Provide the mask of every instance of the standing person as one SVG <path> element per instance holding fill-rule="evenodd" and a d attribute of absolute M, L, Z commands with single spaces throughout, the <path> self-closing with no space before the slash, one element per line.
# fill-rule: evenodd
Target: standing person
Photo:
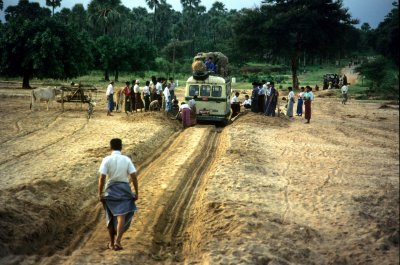
<path fill-rule="evenodd" d="M 248 95 L 245 95 L 245 99 L 243 103 L 241 105 L 246 109 L 250 109 L 251 107 L 251 100 Z"/>
<path fill-rule="evenodd" d="M 129 228 L 135 212 L 137 211 L 135 201 L 138 200 L 139 192 L 138 183 L 136 175 L 136 170 L 130 158 L 121 154 L 122 147 L 122 143 L 121 139 L 115 138 L 110 141 L 111 154 L 103 159 L 99 169 L 98 194 L 99 199 L 103 204 L 105 210 L 107 226 L 110 238 L 110 242 L 108 244 L 108 249 L 119 250 L 123 249 L 121 242 L 123 234 Z M 129 176 L 136 192 L 132 193 L 129 183 Z"/>
<path fill-rule="evenodd" d="M 191 126 L 190 115 L 190 109 L 189 105 L 184 102 L 182 102 L 181 105 L 180 110 L 181 108 L 181 115 L 183 128 L 189 128 L 187 127 Z"/>
<path fill-rule="evenodd" d="M 264 80 L 263 79 L 262 84 L 258 84 L 260 85 L 258 95 L 258 112 L 263 113 L 265 108 L 266 92 L 267 87 L 266 85 L 266 81 Z"/>
<path fill-rule="evenodd" d="M 158 100 L 159 104 L 159 106 L 162 106 L 162 94 L 163 90 L 162 85 L 162 78 L 158 78 L 157 81 L 155 88 L 156 96 L 156 100 Z"/>
<path fill-rule="evenodd" d="M 171 76 L 169 79 L 169 87 L 171 99 L 174 99 L 175 93 L 176 84 L 175 83 L 173 78 Z"/>
<path fill-rule="evenodd" d="M 267 112 L 267 108 L 270 100 L 271 98 L 271 86 L 270 82 L 267 82 L 266 85 L 267 85 L 266 94 L 266 100 L 265 105 L 263 110 L 265 114 Z"/>
<path fill-rule="evenodd" d="M 298 96 L 297 106 L 296 115 L 298 116 L 302 116 L 303 112 L 303 97 L 305 89 L 304 87 L 301 87 L 301 91 Z"/>
<path fill-rule="evenodd" d="M 136 113 L 138 109 L 140 109 L 141 113 L 144 107 L 143 100 L 142 102 L 141 95 L 140 86 L 140 81 L 136 79 L 134 88 L 135 102 L 135 109 Z"/>
<path fill-rule="evenodd" d="M 163 93 L 164 97 L 164 108 L 167 113 L 171 111 L 172 109 L 172 105 L 170 92 L 169 88 L 170 84 L 168 84 L 164 89 Z"/>
<path fill-rule="evenodd" d="M 153 76 L 151 77 L 150 88 L 150 94 L 151 92 L 150 102 L 151 102 L 157 99 L 156 86 L 157 80 L 155 76 Z"/>
<path fill-rule="evenodd" d="M 122 91 L 125 96 L 125 113 L 128 114 L 128 112 L 132 112 L 131 105 L 131 97 L 130 82 L 128 81 L 127 80 L 126 85 Z"/>
<path fill-rule="evenodd" d="M 343 80 L 343 85 L 348 85 L 347 81 L 347 77 L 344 73 L 342 80 Z"/>
<path fill-rule="evenodd" d="M 114 116 L 110 113 L 113 111 L 114 107 L 114 103 L 113 99 L 114 89 L 113 84 L 114 86 L 114 81 L 111 81 L 107 87 L 106 93 L 107 99 L 107 116 Z"/>
<path fill-rule="evenodd" d="M 251 98 L 252 105 L 251 106 L 251 111 L 254 112 L 258 112 L 258 91 L 259 93 L 258 83 L 256 82 L 254 82 L 252 83 L 253 87 Z"/>
<path fill-rule="evenodd" d="M 289 92 L 288 97 L 288 103 L 287 112 L 287 116 L 292 119 L 293 117 L 293 109 L 295 101 L 294 96 L 295 98 L 295 95 L 293 91 L 292 87 L 288 87 Z"/>
<path fill-rule="evenodd" d="M 150 100 L 150 89 L 149 84 L 150 86 L 150 81 L 146 81 L 145 86 L 143 89 L 144 106 L 145 111 L 148 111 L 149 110 Z"/>
<path fill-rule="evenodd" d="M 232 97 L 231 102 L 231 106 L 232 112 L 231 119 L 237 116 L 240 112 L 240 105 L 239 98 L 238 98 L 240 94 L 238 93 L 240 92 L 236 92 L 234 97 Z"/>
<path fill-rule="evenodd" d="M 310 123 L 311 115 L 311 103 L 314 99 L 314 96 L 312 92 L 312 88 L 310 86 L 306 86 L 306 91 L 303 96 L 304 97 L 305 113 L 305 119 L 308 121 L 305 123 L 309 124 Z"/>
<path fill-rule="evenodd" d="M 135 104 L 135 97 L 134 86 L 136 81 L 134 80 L 132 80 L 131 92 L 130 97 L 131 95 L 131 108 L 132 112 L 136 109 Z"/>
<path fill-rule="evenodd" d="M 122 111 L 122 107 L 124 102 L 124 99 L 123 88 L 119 88 L 121 89 L 118 89 L 116 93 L 117 97 L 116 102 L 116 112 L 120 112 Z"/>
<path fill-rule="evenodd" d="M 266 111 L 266 115 L 269 116 L 275 117 L 276 112 L 275 112 L 277 104 L 279 94 L 277 90 L 276 90 L 274 86 L 274 82 L 270 82 L 271 88 L 271 94 Z"/>
<path fill-rule="evenodd" d="M 191 126 L 193 126 L 197 124 L 197 112 L 196 103 L 197 95 L 194 95 L 192 99 L 190 100 L 188 106 L 189 104 L 190 110 L 190 116 Z"/>
<path fill-rule="evenodd" d="M 348 99 L 348 85 L 344 85 L 341 87 L 342 97 L 342 104 L 344 104 L 345 105 Z"/>

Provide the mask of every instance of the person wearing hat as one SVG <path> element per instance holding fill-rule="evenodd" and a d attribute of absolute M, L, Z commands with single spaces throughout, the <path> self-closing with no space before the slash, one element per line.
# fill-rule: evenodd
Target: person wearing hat
<path fill-rule="evenodd" d="M 114 103 L 113 98 L 114 91 L 113 84 L 114 86 L 114 81 L 111 81 L 107 87 L 106 93 L 107 101 L 107 116 L 114 116 L 110 113 L 113 111 L 114 107 Z"/>
<path fill-rule="evenodd" d="M 136 79 L 134 88 L 135 102 L 135 111 L 137 112 L 138 109 L 143 110 L 144 106 L 141 96 L 140 85 L 139 87 L 140 81 Z"/>

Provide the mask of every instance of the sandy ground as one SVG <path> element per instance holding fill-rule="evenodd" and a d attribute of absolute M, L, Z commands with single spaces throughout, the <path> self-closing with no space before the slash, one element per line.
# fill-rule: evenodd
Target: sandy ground
<path fill-rule="evenodd" d="M 244 113 L 224 129 L 208 125 L 199 125 L 182 131 L 179 123 L 160 113 L 136 113 L 131 116 L 119 113 L 112 117 L 106 117 L 103 100 L 99 102 L 93 119 L 87 120 L 83 110 L 71 103 L 63 113 L 55 103 L 49 111 L 29 111 L 28 91 L 16 89 L 0 89 L 1 136 L 0 175 L 2 183 L 0 190 L 0 264 L 399 264 L 399 106 L 380 107 L 384 102 L 364 102 L 351 100 L 344 107 L 337 98 L 326 97 L 327 91 L 319 92 L 313 106 L 313 118 L 308 125 L 299 117 L 292 121 L 283 116 L 274 118 L 251 113 Z M 124 250 L 117 252 L 106 249 L 107 235 L 102 207 L 96 200 L 98 169 L 101 160 L 108 152 L 108 140 L 113 137 L 123 138 L 125 153 L 131 156 L 139 171 L 140 199 L 137 203 L 139 210 L 131 227 L 123 239 Z"/>

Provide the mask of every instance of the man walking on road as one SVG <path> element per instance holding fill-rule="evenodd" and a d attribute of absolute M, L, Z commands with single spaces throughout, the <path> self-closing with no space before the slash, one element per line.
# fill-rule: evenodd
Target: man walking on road
<path fill-rule="evenodd" d="M 114 91 L 113 84 L 114 86 L 114 81 L 111 81 L 107 88 L 106 92 L 107 102 L 107 116 L 114 116 L 110 113 L 113 111 L 114 107 L 114 103 L 113 98 Z"/>
<path fill-rule="evenodd" d="M 100 174 L 98 185 L 98 196 L 105 209 L 107 226 L 109 232 L 110 240 L 107 246 L 109 249 L 118 250 L 122 250 L 121 240 L 123 234 L 129 227 L 134 215 L 136 208 L 135 202 L 138 198 L 138 183 L 136 175 L 136 170 L 130 158 L 121 154 L 122 147 L 122 143 L 121 139 L 115 138 L 110 141 L 110 145 L 112 153 L 103 159 L 99 170 Z M 132 193 L 129 183 L 129 175 L 135 189 L 135 193 Z M 105 186 L 106 176 L 108 176 L 106 185 Z"/>
<path fill-rule="evenodd" d="M 342 104 L 344 104 L 345 105 L 348 99 L 348 85 L 344 85 L 341 87 L 342 97 Z"/>

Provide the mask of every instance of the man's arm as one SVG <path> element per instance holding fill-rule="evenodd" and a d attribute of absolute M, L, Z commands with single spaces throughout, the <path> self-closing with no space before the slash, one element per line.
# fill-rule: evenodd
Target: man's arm
<path fill-rule="evenodd" d="M 135 200 L 138 200 L 139 191 L 138 188 L 138 182 L 137 178 L 136 173 L 131 173 L 130 175 L 132 183 L 133 183 L 135 191 Z"/>
<path fill-rule="evenodd" d="M 105 181 L 106 175 L 102 174 L 101 173 L 99 177 L 98 188 L 98 195 L 99 201 L 102 201 L 103 198 L 102 197 Z"/>

